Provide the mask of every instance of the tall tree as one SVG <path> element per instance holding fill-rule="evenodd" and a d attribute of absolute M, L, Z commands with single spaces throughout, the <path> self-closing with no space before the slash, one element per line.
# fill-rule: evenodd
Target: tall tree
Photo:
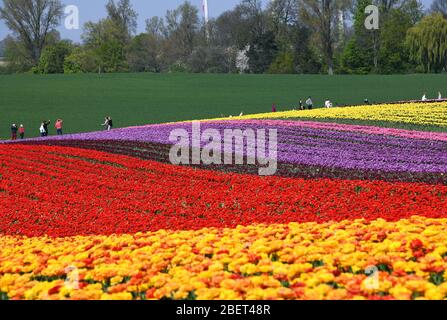
<path fill-rule="evenodd" d="M 334 67 L 334 47 L 338 38 L 338 34 L 340 21 L 340 13 L 347 10 L 349 6 L 349 0 L 301 0 L 302 4 L 301 10 L 303 18 L 310 27 L 315 29 L 318 36 L 320 47 L 327 66 L 328 74 L 332 75 Z"/>
<path fill-rule="evenodd" d="M 445 19 L 446 17 L 447 19 L 447 0 L 434 0 L 431 6 L 430 11 L 433 13 L 441 13 Z"/>
<path fill-rule="evenodd" d="M 29 59 L 33 65 L 37 65 L 39 61 L 42 52 L 48 40 L 48 36 L 58 25 L 63 14 L 62 3 L 58 0 L 3 0 L 3 5 L 0 9 L 0 19 L 5 20 L 6 24 L 22 44 Z"/>
<path fill-rule="evenodd" d="M 342 68 L 345 73 L 363 74 L 368 73 L 377 68 L 378 60 L 377 48 L 378 36 L 377 30 L 370 30 L 366 29 L 364 24 L 366 20 L 367 16 L 365 12 L 366 7 L 371 4 L 371 0 L 357 0 L 354 9 L 354 19 L 353 28 L 354 34 L 345 47 L 342 59 Z"/>
<path fill-rule="evenodd" d="M 62 40 L 53 45 L 48 45 L 43 51 L 36 71 L 39 73 L 45 74 L 64 73 L 64 65 L 66 57 L 70 55 L 74 48 L 73 44 L 68 40 Z"/>
<path fill-rule="evenodd" d="M 290 45 L 290 37 L 291 29 L 298 23 L 299 5 L 299 0 L 277 0 L 270 2 L 267 8 L 267 12 L 269 17 L 271 28 L 275 34 L 277 40 L 276 41 L 283 51 L 288 49 Z"/>
<path fill-rule="evenodd" d="M 171 48 L 178 53 L 180 59 L 186 60 L 193 51 L 196 38 L 200 27 L 199 22 L 198 9 L 188 1 L 186 1 L 175 10 L 169 10 L 166 15 L 166 24 L 167 34 L 169 38 Z"/>
<path fill-rule="evenodd" d="M 240 7 L 241 12 L 244 19 L 246 19 L 249 24 L 249 31 L 252 33 L 253 37 L 257 37 L 267 32 L 267 22 L 266 15 L 262 8 L 262 0 L 242 0 Z"/>
<path fill-rule="evenodd" d="M 116 36 L 123 44 L 127 44 L 131 39 L 132 35 L 136 33 L 137 27 L 137 22 L 138 14 L 133 8 L 129 0 L 119 0 L 116 4 L 114 0 L 109 0 L 106 6 L 106 9 L 108 14 L 108 18 L 116 25 L 118 33 Z"/>
<path fill-rule="evenodd" d="M 117 25 L 110 19 L 103 19 L 96 23 L 90 22 L 86 23 L 84 27 L 84 32 L 82 36 L 83 41 L 87 50 L 94 58 L 99 73 L 106 72 L 121 72 L 127 70 L 124 47 L 119 38 L 115 37 L 119 31 Z"/>
<path fill-rule="evenodd" d="M 146 20 L 146 31 L 148 34 L 158 38 L 161 38 L 166 36 L 166 29 L 163 18 L 156 16 Z"/>
<path fill-rule="evenodd" d="M 407 44 L 409 48 L 411 58 L 418 63 L 423 66 L 426 72 L 440 72 L 447 69 L 447 20 L 443 18 L 442 14 L 438 13 L 433 14 L 425 17 L 415 26 L 408 31 L 407 38 Z"/>
<path fill-rule="evenodd" d="M 258 37 L 252 39 L 249 45 L 249 49 L 247 53 L 249 60 L 249 67 L 251 72 L 256 73 L 262 73 L 266 72 L 274 60 L 278 52 L 278 50 L 275 39 L 275 36 L 273 32 L 269 31 L 259 35 Z"/>
<path fill-rule="evenodd" d="M 405 44 L 405 39 L 408 29 L 412 27 L 412 18 L 410 14 L 402 9 L 394 8 L 389 11 L 386 19 L 380 24 L 380 42 L 378 70 L 381 74 L 403 73 L 408 71 L 410 66 L 409 63 L 409 54 Z"/>
<path fill-rule="evenodd" d="M 247 20 L 244 16 L 242 11 L 242 7 L 239 5 L 232 10 L 229 10 L 224 12 L 212 23 L 214 32 L 212 33 L 212 37 L 218 45 L 229 47 L 233 46 L 239 49 L 243 48 L 248 44 L 250 37 L 251 32 Z"/>
<path fill-rule="evenodd" d="M 162 66 L 159 60 L 159 52 L 160 42 L 158 38 L 152 34 L 142 33 L 142 34 L 135 36 L 129 46 L 127 54 L 127 62 L 128 62 L 130 71 L 135 72 L 162 72 Z"/>

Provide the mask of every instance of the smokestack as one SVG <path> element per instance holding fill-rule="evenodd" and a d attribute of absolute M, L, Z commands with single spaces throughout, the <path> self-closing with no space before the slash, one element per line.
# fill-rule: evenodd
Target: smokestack
<path fill-rule="evenodd" d="M 203 0 L 203 8 L 205 23 L 208 23 L 209 21 L 209 15 L 208 0 Z"/>

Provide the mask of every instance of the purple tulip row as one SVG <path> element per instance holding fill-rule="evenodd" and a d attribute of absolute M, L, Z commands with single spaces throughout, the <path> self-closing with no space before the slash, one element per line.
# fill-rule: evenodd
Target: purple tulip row
<path fill-rule="evenodd" d="M 447 142 L 437 140 L 417 139 L 360 132 L 354 132 L 298 126 L 290 126 L 282 125 L 281 121 L 265 123 L 258 121 L 226 121 L 222 122 L 210 122 L 201 124 L 202 132 L 207 129 L 217 129 L 223 138 L 225 129 L 251 129 L 255 131 L 264 128 L 268 139 L 268 129 L 278 129 L 278 161 L 298 165 L 326 167 L 345 169 L 386 171 L 391 172 L 425 172 L 442 174 L 447 173 Z M 147 143 L 153 143 L 170 145 L 169 136 L 174 129 L 185 129 L 190 135 L 192 131 L 191 123 L 159 125 L 119 129 L 108 132 L 102 132 L 68 135 L 61 137 L 52 137 L 47 140 L 39 140 L 40 142 L 80 140 L 89 141 L 105 140 L 110 141 L 129 141 Z M 234 153 L 246 155 L 247 149 L 246 145 L 234 146 Z M 201 147 L 207 144 L 202 142 Z"/>

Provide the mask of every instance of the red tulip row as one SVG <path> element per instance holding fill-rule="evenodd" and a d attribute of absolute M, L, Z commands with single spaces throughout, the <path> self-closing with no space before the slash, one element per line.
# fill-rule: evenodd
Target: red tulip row
<path fill-rule="evenodd" d="M 395 183 L 376 181 L 317 179 L 313 180 L 231 174 L 167 165 L 125 156 L 83 149 L 43 146 L 5 145 L 0 147 L 0 234 L 36 236 L 45 235 L 58 236 L 135 233 L 141 231 L 196 229 L 207 227 L 232 227 L 257 223 L 280 223 L 313 221 L 318 222 L 363 218 L 370 220 L 381 218 L 392 221 L 416 215 L 438 218 L 447 215 L 447 186 L 415 183 Z"/>
<path fill-rule="evenodd" d="M 310 165 L 279 162 L 276 176 L 300 178 L 312 179 L 319 178 L 324 178 L 354 180 L 379 180 L 391 182 L 415 182 L 447 185 L 447 174 L 431 172 L 393 172 L 393 171 L 353 169 L 315 165 Z M 167 144 L 135 141 L 109 140 L 53 140 L 51 141 L 31 141 L 27 144 L 34 145 L 41 145 L 62 146 L 87 149 L 136 157 L 147 160 L 151 160 L 164 163 L 170 163 L 169 154 L 171 146 Z M 254 165 L 223 165 L 201 165 L 193 166 L 202 169 L 217 170 L 223 172 L 228 172 L 259 175 L 258 166 Z"/>

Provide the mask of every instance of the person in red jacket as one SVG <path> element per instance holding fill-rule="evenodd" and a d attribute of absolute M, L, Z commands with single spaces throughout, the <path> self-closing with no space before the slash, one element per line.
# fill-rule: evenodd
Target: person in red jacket
<path fill-rule="evenodd" d="M 56 120 L 55 124 L 55 128 L 57 132 L 57 135 L 63 135 L 63 130 L 62 132 L 63 124 L 63 120 L 61 119 L 57 119 L 59 120 Z"/>
<path fill-rule="evenodd" d="M 21 124 L 19 128 L 19 132 L 18 130 L 20 137 L 20 139 L 24 139 L 25 133 L 25 129 L 23 124 Z"/>

